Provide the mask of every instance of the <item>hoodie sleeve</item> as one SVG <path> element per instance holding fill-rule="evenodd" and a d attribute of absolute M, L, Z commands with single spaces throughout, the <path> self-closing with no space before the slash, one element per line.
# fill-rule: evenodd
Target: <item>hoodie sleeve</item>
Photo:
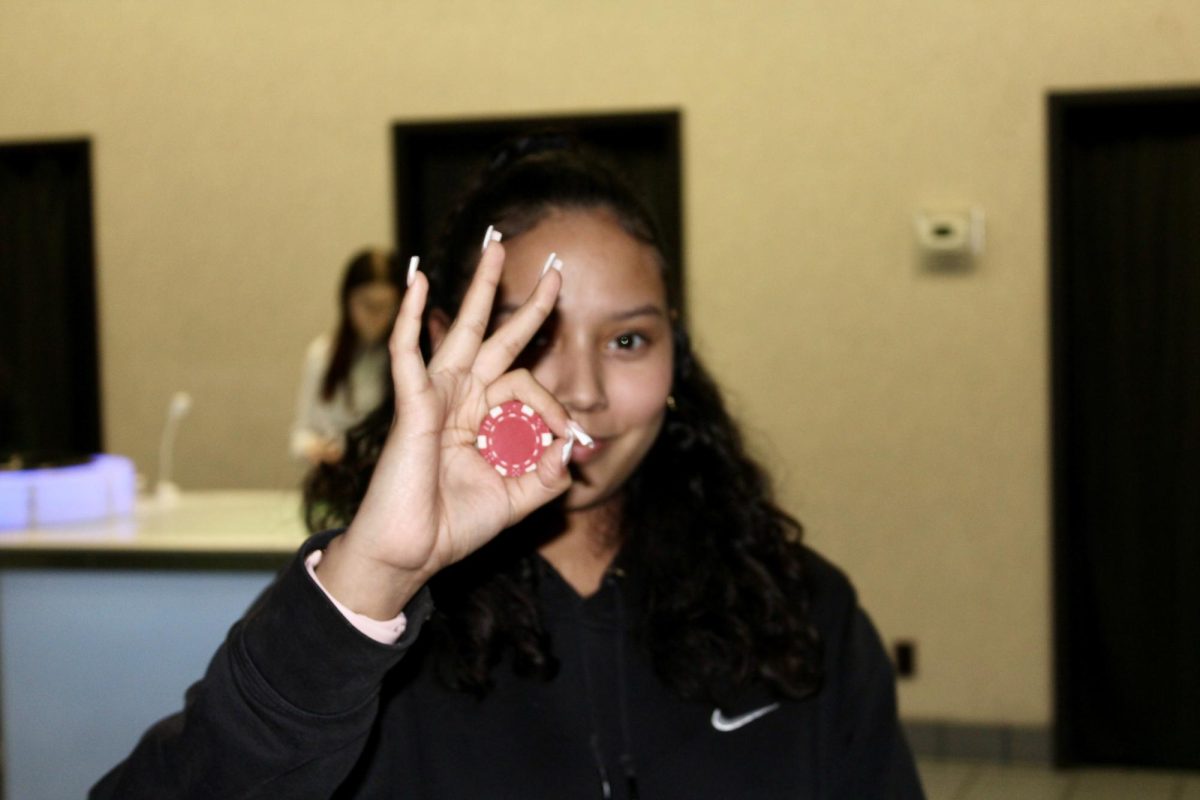
<path fill-rule="evenodd" d="M 874 626 L 862 610 L 855 608 L 846 637 L 846 685 L 843 697 L 843 718 L 839 738 L 841 746 L 836 769 L 836 798 L 877 798 L 891 800 L 923 800 L 924 796 L 913 758 L 899 722 L 893 670 Z"/>
<path fill-rule="evenodd" d="M 921 800 L 925 797 L 912 755 L 900 725 L 893 668 L 878 633 L 866 613 L 859 606 L 854 588 L 838 569 L 814 554 L 810 562 L 810 574 L 814 576 L 814 609 L 825 637 L 825 687 L 833 697 L 822 726 L 826 744 L 826 778 L 830 790 L 826 796 L 840 800 Z"/>
<path fill-rule="evenodd" d="M 100 780 L 88 796 L 94 800 L 152 798 L 329 798 L 358 760 L 378 711 L 380 687 L 384 677 L 414 641 L 433 608 L 428 589 L 422 589 L 405 609 L 409 626 L 394 645 L 379 644 L 356 630 L 311 579 L 303 562 L 308 553 L 326 546 L 333 533 L 310 538 L 297 556 L 230 631 L 201 680 L 187 690 L 184 710 L 155 724 L 143 737 L 130 756 Z"/>

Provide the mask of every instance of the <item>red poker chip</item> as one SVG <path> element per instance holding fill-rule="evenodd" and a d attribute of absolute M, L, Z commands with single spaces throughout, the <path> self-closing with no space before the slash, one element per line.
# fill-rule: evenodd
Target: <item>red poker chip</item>
<path fill-rule="evenodd" d="M 543 419 L 530 407 L 515 399 L 491 409 L 480 425 L 476 444 L 483 457 L 502 475 L 508 477 L 519 476 L 535 470 L 543 451 L 554 439 Z"/>

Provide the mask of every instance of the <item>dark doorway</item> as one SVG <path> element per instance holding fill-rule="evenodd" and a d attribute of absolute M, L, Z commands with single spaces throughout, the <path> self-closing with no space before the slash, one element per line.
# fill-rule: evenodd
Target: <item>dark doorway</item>
<path fill-rule="evenodd" d="M 1056 731 L 1058 760 L 1063 764 L 1115 764 L 1200 769 L 1200 89 L 1096 94 L 1054 94 L 1049 99 L 1050 138 L 1055 546 Z"/>
<path fill-rule="evenodd" d="M 548 130 L 565 132 L 611 159 L 647 201 L 659 224 L 668 252 L 663 254 L 678 268 L 669 272 L 670 279 L 678 281 L 683 272 L 682 231 L 682 178 L 679 111 L 661 111 L 618 114 L 404 122 L 395 123 L 393 130 L 396 212 L 396 240 L 404 254 L 428 254 L 445 219 L 464 187 L 488 162 L 496 147 L 513 137 L 530 132 Z M 671 287 L 682 301 L 682 283 Z"/>
<path fill-rule="evenodd" d="M 88 141 L 0 144 L 0 463 L 18 467 L 55 462 L 58 458 L 95 453 L 102 449 L 96 327 L 90 152 Z"/>

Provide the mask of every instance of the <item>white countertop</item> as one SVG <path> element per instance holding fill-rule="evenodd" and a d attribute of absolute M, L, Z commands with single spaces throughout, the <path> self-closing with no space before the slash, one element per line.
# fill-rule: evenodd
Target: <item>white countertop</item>
<path fill-rule="evenodd" d="M 139 498 L 134 514 L 130 517 L 56 527 L 0 531 L 0 559 L 8 561 L 19 553 L 46 553 L 213 554 L 292 554 L 308 534 L 301 516 L 300 497 L 297 491 L 227 490 L 182 492 L 172 507 L 164 507 L 151 498 Z"/>

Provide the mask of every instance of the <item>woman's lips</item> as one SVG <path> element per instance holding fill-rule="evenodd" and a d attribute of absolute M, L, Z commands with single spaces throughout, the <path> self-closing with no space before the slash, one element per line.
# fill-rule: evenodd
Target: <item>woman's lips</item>
<path fill-rule="evenodd" d="M 604 448 L 606 444 L 603 440 L 595 439 L 592 445 L 587 446 L 578 441 L 575 442 L 571 453 L 571 463 L 579 465 L 584 465 L 597 456 Z"/>

